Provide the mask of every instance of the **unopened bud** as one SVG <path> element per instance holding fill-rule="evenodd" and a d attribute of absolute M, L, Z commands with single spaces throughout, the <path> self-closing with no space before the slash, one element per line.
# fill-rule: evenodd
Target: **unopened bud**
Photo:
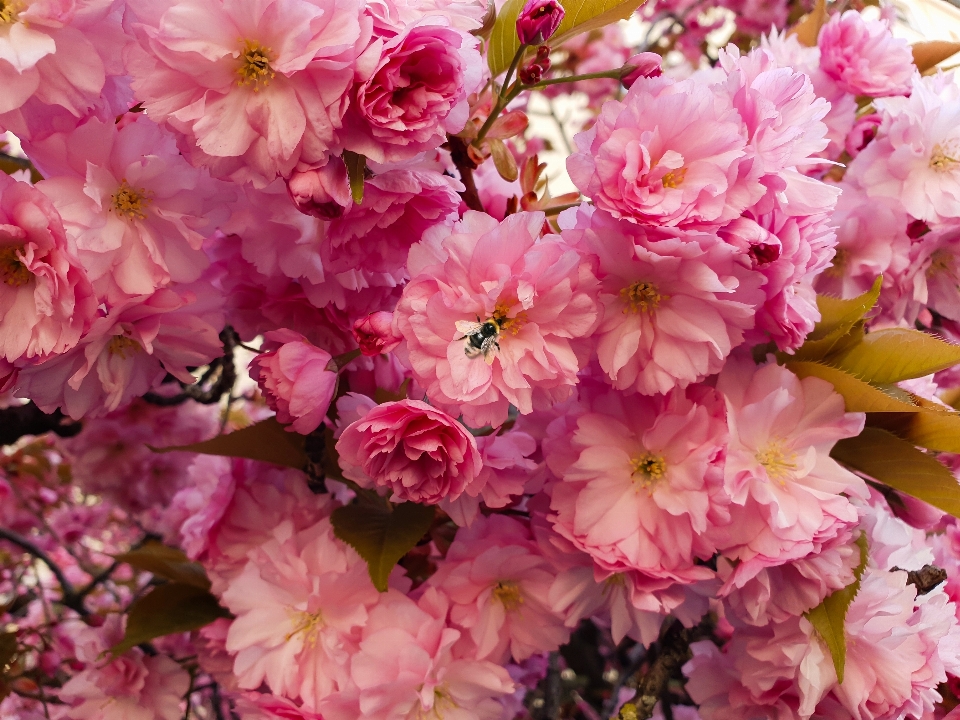
<path fill-rule="evenodd" d="M 536 61 L 541 64 L 545 62 L 549 63 L 549 56 L 551 52 L 551 48 L 547 45 L 541 45 L 537 47 Z"/>
<path fill-rule="evenodd" d="M 517 20 L 517 31 L 520 42 L 524 45 L 541 45 L 555 33 L 566 12 L 557 0 L 529 0 L 519 14 Z"/>
<path fill-rule="evenodd" d="M 549 59 L 547 59 L 544 64 L 537 62 L 532 62 L 524 67 L 518 72 L 518 76 L 521 83 L 525 85 L 535 85 L 541 81 L 545 72 L 549 69 Z"/>
<path fill-rule="evenodd" d="M 385 311 L 379 311 L 356 321 L 353 327 L 353 333 L 363 355 L 368 356 L 375 356 L 389 352 L 398 346 L 402 340 L 401 336 L 395 334 L 392 325 L 393 314 Z"/>
<path fill-rule="evenodd" d="M 662 73 L 662 59 L 660 55 L 650 52 L 644 52 L 633 56 L 627 60 L 621 70 L 621 82 L 628 90 L 640 77 L 659 77 Z"/>

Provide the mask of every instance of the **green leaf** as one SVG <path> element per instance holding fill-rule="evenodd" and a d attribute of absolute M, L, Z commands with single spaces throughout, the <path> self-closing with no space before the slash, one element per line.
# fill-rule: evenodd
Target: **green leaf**
<path fill-rule="evenodd" d="M 852 299 L 845 300 L 823 295 L 817 295 L 818 308 L 821 314 L 821 319 L 807 337 L 803 345 L 792 354 L 778 353 L 778 360 L 783 363 L 792 360 L 822 360 L 831 354 L 843 351 L 859 343 L 864 336 L 863 329 L 863 317 L 875 304 L 880 293 L 881 278 L 877 278 L 871 289 L 862 295 Z"/>
<path fill-rule="evenodd" d="M 379 592 L 385 592 L 390 573 L 399 560 L 412 549 L 430 528 L 435 514 L 434 507 L 405 502 L 397 505 L 358 503 L 334 509 L 331 519 L 336 536 L 353 547 L 367 563 L 371 579 Z"/>
<path fill-rule="evenodd" d="M 868 558 L 866 535 L 861 534 L 856 541 L 860 551 L 860 562 L 855 571 L 855 579 L 853 583 L 828 595 L 821 604 L 805 613 L 806 618 L 810 621 L 827 646 L 831 654 L 839 683 L 843 683 L 846 649 L 844 627 L 845 618 L 850 604 L 859 590 L 861 580 Z"/>
<path fill-rule="evenodd" d="M 357 205 L 361 204 L 364 192 L 364 185 L 366 166 L 366 160 L 365 156 L 349 151 L 344 151 L 342 156 L 346 166 L 348 175 L 352 198 Z"/>
<path fill-rule="evenodd" d="M 949 470 L 935 458 L 920 451 L 913 444 L 879 428 L 867 427 L 859 436 L 842 440 L 836 443 L 830 454 L 834 459 L 892 488 L 924 501 L 956 517 L 960 517 L 960 484 Z"/>
<path fill-rule="evenodd" d="M 199 629 L 218 619 L 231 617 L 230 613 L 219 605 L 217 598 L 208 591 L 190 584 L 171 582 L 157 586 L 148 594 L 135 601 L 129 608 L 125 635 L 122 641 L 110 649 L 115 657 L 140 644 L 162 636 Z"/>
<path fill-rule="evenodd" d="M 274 416 L 253 425 L 231 433 L 215 437 L 210 440 L 190 445 L 156 448 L 148 445 L 153 452 L 164 453 L 178 451 L 184 451 L 212 455 L 252 459 L 302 470 L 307 464 L 304 436 L 294 433 L 287 432 Z"/>
<path fill-rule="evenodd" d="M 904 380 L 921 377 L 946 369 L 960 362 L 960 346 L 945 341 L 933 335 L 916 330 L 901 328 L 890 328 L 875 331 L 865 335 L 860 342 L 841 354 L 832 356 L 829 363 L 873 384 L 895 383 Z"/>
<path fill-rule="evenodd" d="M 600 28 L 619 20 L 629 18 L 637 8 L 641 6 L 645 0 L 561 0 L 566 14 L 553 37 L 548 40 L 550 47 L 556 47 L 566 40 L 581 33 Z M 488 62 L 491 72 L 491 77 L 495 78 L 509 67 L 520 46 L 516 28 L 517 18 L 527 0 L 508 0 L 499 10 L 490 38 L 488 49 Z"/>
<path fill-rule="evenodd" d="M 919 412 L 918 406 L 909 394 L 895 387 L 880 388 L 857 378 L 842 370 L 816 362 L 790 361 L 785 366 L 801 378 L 810 377 L 818 377 L 833 384 L 836 391 L 844 397 L 847 412 Z"/>
<path fill-rule="evenodd" d="M 211 585 L 202 565 L 191 561 L 181 550 L 164 545 L 158 542 L 148 542 L 141 547 L 119 555 L 115 556 L 116 560 L 127 563 L 139 570 L 149 572 L 156 576 L 164 579 L 191 585 L 208 591 Z"/>
<path fill-rule="evenodd" d="M 911 443 L 934 451 L 960 453 L 960 414 L 949 409 L 921 398 L 913 398 L 919 406 L 919 411 L 914 413 L 868 413 L 867 418 L 867 425 L 884 429 Z"/>

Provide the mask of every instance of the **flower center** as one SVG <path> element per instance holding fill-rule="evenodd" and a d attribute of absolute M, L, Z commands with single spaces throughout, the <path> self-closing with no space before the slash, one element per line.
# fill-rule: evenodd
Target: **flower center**
<path fill-rule="evenodd" d="M 796 461 L 797 457 L 796 453 L 787 451 L 782 440 L 771 441 L 755 455 L 756 459 L 765 469 L 769 477 L 782 482 L 791 476 L 798 468 Z"/>
<path fill-rule="evenodd" d="M 262 87 L 266 87 L 275 76 L 270 64 L 271 56 L 271 50 L 256 42 L 249 40 L 244 40 L 241 52 L 241 64 L 237 71 L 240 77 L 238 86 L 253 85 L 254 92 L 258 92 Z"/>
<path fill-rule="evenodd" d="M 954 167 L 960 160 L 955 157 L 957 149 L 956 142 L 952 142 L 945 146 L 938 143 L 933 149 L 929 163 L 929 167 L 936 172 L 941 173 L 953 171 Z"/>
<path fill-rule="evenodd" d="M 501 335 L 508 332 L 516 336 L 527 320 L 526 314 L 521 312 L 513 318 L 507 317 L 511 306 L 518 301 L 515 300 L 510 303 L 499 300 L 494 309 L 492 316 L 499 326 Z"/>
<path fill-rule="evenodd" d="M 930 264 L 926 272 L 927 276 L 931 277 L 941 273 L 952 273 L 953 267 L 953 257 L 951 253 L 941 248 L 933 252 L 930 259 Z"/>
<path fill-rule="evenodd" d="M 136 219 L 143 220 L 146 216 L 144 211 L 145 207 L 150 201 L 145 190 L 141 188 L 132 188 L 124 178 L 116 192 L 112 197 L 113 208 L 120 214 L 132 220 Z"/>
<path fill-rule="evenodd" d="M 631 475 L 635 483 L 652 494 L 653 490 L 659 482 L 665 475 L 667 466 L 663 458 L 645 452 L 631 460 L 632 471 Z"/>
<path fill-rule="evenodd" d="M 662 184 L 665 189 L 674 189 L 683 183 L 687 170 L 686 168 L 682 167 L 675 170 L 668 171 L 661 179 Z"/>
<path fill-rule="evenodd" d="M 21 3 L 14 0 L 0 0 L 0 24 L 11 24 L 17 21 L 19 12 L 21 8 Z"/>
<path fill-rule="evenodd" d="M 651 312 L 657 309 L 662 299 L 666 299 L 670 296 L 661 296 L 654 284 L 643 281 L 638 281 L 620 290 L 620 295 L 627 305 L 624 309 L 623 313 Z"/>
<path fill-rule="evenodd" d="M 434 689 L 432 705 L 428 708 L 424 707 L 421 700 L 415 715 L 411 717 L 411 720 L 443 720 L 445 710 L 454 710 L 460 707 L 452 698 L 448 690 L 443 687 L 438 687 Z M 418 687 L 418 694 L 422 692 L 423 686 Z"/>
<path fill-rule="evenodd" d="M 519 588 L 515 582 L 511 581 L 499 581 L 493 591 L 493 596 L 502 603 L 507 611 L 512 611 L 518 608 L 524 601 Z"/>
<path fill-rule="evenodd" d="M 126 336 L 118 335 L 112 338 L 108 344 L 107 348 L 110 355 L 120 355 L 121 358 L 126 359 L 128 354 L 132 355 L 141 350 L 141 345 L 135 340 Z"/>
<path fill-rule="evenodd" d="M 304 647 L 311 648 L 316 646 L 318 632 L 324 625 L 323 617 L 321 611 L 310 613 L 303 611 L 295 611 L 291 613 L 294 626 L 293 630 L 285 636 L 285 641 L 289 641 L 298 635 L 304 635 L 303 641 Z"/>
<path fill-rule="evenodd" d="M 847 249 L 842 247 L 837 247 L 836 250 L 832 265 L 824 270 L 824 274 L 825 274 L 831 277 L 840 277 L 844 275 L 844 272 L 849 259 L 849 253 Z"/>
<path fill-rule="evenodd" d="M 0 276 L 7 285 L 14 287 L 19 287 L 29 282 L 33 275 L 21 259 L 24 251 L 24 246 L 6 246 L 0 248 Z"/>

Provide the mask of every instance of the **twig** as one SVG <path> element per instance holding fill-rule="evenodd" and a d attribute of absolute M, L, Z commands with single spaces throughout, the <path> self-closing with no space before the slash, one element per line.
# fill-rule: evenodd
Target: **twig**
<path fill-rule="evenodd" d="M 652 716 L 655 706 L 664 693 L 671 678 L 677 674 L 680 668 L 689 658 L 689 644 L 704 633 L 704 624 L 691 628 L 686 628 L 676 619 L 667 629 L 659 644 L 659 651 L 656 658 L 647 671 L 638 681 L 637 696 L 633 702 L 637 720 L 647 720 Z"/>
<path fill-rule="evenodd" d="M 947 579 L 947 572 L 943 569 L 933 565 L 925 564 L 920 570 L 912 571 L 906 571 L 908 575 L 907 583 L 914 585 L 917 589 L 917 594 L 922 595 L 930 592 Z M 904 571 L 904 569 L 894 566 L 890 571 Z"/>
<path fill-rule="evenodd" d="M 484 212 L 484 208 L 473 177 L 473 171 L 477 166 L 468 153 L 466 144 L 461 138 L 450 135 L 448 139 L 451 157 L 458 170 L 465 189 L 461 196 L 467 206 L 471 209 Z"/>
<path fill-rule="evenodd" d="M 15 532 L 6 528 L 0 527 L 0 537 L 20 547 L 32 556 L 45 564 L 56 578 L 61 587 L 62 598 L 60 603 L 83 616 L 89 615 L 88 611 L 84 608 L 82 600 L 76 592 L 73 586 L 67 578 L 61 568 L 50 558 L 48 554 L 34 543 Z"/>
<path fill-rule="evenodd" d="M 79 433 L 82 428 L 81 424 L 65 416 L 58 410 L 50 414 L 43 413 L 34 403 L 30 402 L 24 405 L 18 405 L 0 409 L 0 445 L 11 445 L 25 435 L 41 435 L 52 431 L 60 437 L 71 437 Z"/>
<path fill-rule="evenodd" d="M 561 681 L 559 665 L 559 652 L 551 652 L 548 661 L 548 669 L 546 678 L 545 693 L 544 716 L 547 720 L 557 720 L 559 716 L 561 696 Z"/>
<path fill-rule="evenodd" d="M 621 672 L 612 688 L 612 693 L 602 708 L 603 718 L 609 718 L 616 709 L 619 699 L 620 691 L 624 686 L 628 680 L 632 678 L 639 670 L 643 663 L 647 658 L 647 654 L 643 645 L 638 643 L 628 651 L 629 665 Z"/>

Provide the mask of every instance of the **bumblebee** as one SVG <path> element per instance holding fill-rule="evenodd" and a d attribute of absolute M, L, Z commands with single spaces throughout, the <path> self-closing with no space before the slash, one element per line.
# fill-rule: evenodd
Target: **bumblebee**
<path fill-rule="evenodd" d="M 465 340 L 464 352 L 467 357 L 472 359 L 482 355 L 487 364 L 491 364 L 499 348 L 498 340 L 503 328 L 504 318 L 492 317 L 483 323 L 478 316 L 477 322 L 456 321 L 456 329 L 464 335 L 457 340 Z"/>

